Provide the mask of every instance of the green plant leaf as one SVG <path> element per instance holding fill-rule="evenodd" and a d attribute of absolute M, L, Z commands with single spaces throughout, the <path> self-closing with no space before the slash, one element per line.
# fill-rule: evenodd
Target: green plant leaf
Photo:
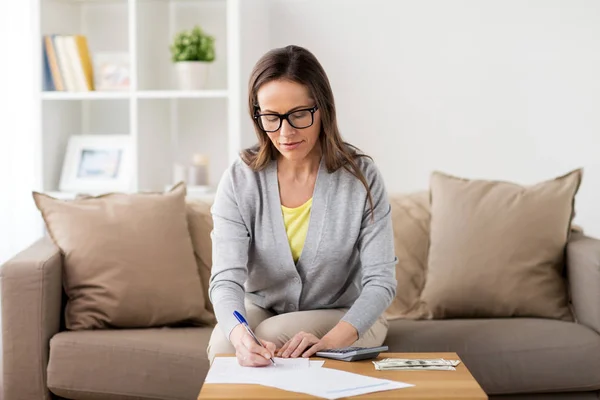
<path fill-rule="evenodd" d="M 196 25 L 190 30 L 183 30 L 179 32 L 174 36 L 172 44 L 169 47 L 173 62 L 188 61 L 199 61 L 212 62 L 215 58 L 215 38 L 202 30 L 200 26 Z"/>

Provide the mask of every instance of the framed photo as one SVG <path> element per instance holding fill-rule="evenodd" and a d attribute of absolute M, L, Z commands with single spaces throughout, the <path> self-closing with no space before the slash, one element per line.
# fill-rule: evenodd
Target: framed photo
<path fill-rule="evenodd" d="M 99 52 L 93 55 L 94 84 L 97 91 L 118 91 L 129 90 L 130 84 L 130 71 L 129 54 L 125 52 Z"/>
<path fill-rule="evenodd" d="M 110 135 L 74 135 L 70 137 L 65 156 L 61 175 L 59 189 L 63 192 L 71 192 L 91 194 L 100 194 L 110 192 L 126 192 L 132 189 L 132 168 L 131 137 L 127 135 Z"/>

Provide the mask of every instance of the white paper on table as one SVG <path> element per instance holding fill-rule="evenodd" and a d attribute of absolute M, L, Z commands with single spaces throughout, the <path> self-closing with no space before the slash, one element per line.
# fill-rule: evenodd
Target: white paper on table
<path fill-rule="evenodd" d="M 270 374 L 273 370 L 293 370 L 306 368 L 307 369 L 311 367 L 310 359 L 306 358 L 274 358 L 275 364 L 263 367 L 245 367 L 240 365 L 236 357 L 215 357 L 205 380 L 206 383 L 253 383 L 262 384 L 262 380 L 267 379 Z"/>
<path fill-rule="evenodd" d="M 323 361 L 313 361 L 315 368 L 308 359 L 301 358 L 293 359 L 275 359 L 276 366 L 258 367 L 241 367 L 235 357 L 215 357 L 204 383 L 221 383 L 258 384 L 278 388 L 284 390 L 308 394 L 329 399 L 333 399 L 381 391 L 410 387 L 414 385 L 366 376 L 328 368 L 321 368 Z"/>
<path fill-rule="evenodd" d="M 308 394 L 329 399 L 334 399 L 382 391 L 405 388 L 415 386 L 406 383 L 370 377 L 362 375 L 329 368 L 310 368 L 306 369 L 300 369 L 293 371 L 272 371 L 277 373 L 271 375 L 268 383 L 262 383 L 262 384 L 290 391 Z"/>
<path fill-rule="evenodd" d="M 310 367 L 313 368 L 320 368 L 324 365 L 325 361 L 321 361 L 311 360 L 310 363 Z"/>
<path fill-rule="evenodd" d="M 282 366 L 286 368 L 307 368 L 311 367 L 309 358 L 283 358 L 275 357 L 274 359 L 276 366 L 270 365 L 269 368 Z"/>

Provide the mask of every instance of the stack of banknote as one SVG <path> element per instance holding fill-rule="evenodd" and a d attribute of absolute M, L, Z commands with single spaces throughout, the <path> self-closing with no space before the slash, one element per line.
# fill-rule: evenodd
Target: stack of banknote
<path fill-rule="evenodd" d="M 412 371 L 435 370 L 456 370 L 456 366 L 460 363 L 460 360 L 448 360 L 440 358 L 438 359 L 411 359 L 389 358 L 381 360 L 373 361 L 376 370 L 397 370 Z"/>

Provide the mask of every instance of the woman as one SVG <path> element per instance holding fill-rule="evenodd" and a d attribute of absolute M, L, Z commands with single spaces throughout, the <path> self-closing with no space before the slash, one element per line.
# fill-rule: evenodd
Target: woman
<path fill-rule="evenodd" d="M 213 206 L 213 264 L 209 292 L 218 322 L 209 341 L 208 353 L 211 363 L 216 353 L 235 353 L 240 364 L 246 366 L 269 366 L 271 357 L 308 357 L 321 349 L 354 346 L 377 346 L 382 344 L 387 333 L 387 322 L 382 315 L 395 296 L 396 282 L 391 211 L 382 177 L 371 159 L 359 153 L 356 148 L 343 142 L 337 126 L 333 94 L 326 74 L 314 55 L 302 47 L 289 46 L 269 51 L 259 60 L 252 73 L 249 88 L 249 105 L 259 144 L 242 152 L 241 158 L 226 171 L 219 185 Z M 259 346 L 233 315 L 234 310 L 242 314 L 265 347 Z"/>

